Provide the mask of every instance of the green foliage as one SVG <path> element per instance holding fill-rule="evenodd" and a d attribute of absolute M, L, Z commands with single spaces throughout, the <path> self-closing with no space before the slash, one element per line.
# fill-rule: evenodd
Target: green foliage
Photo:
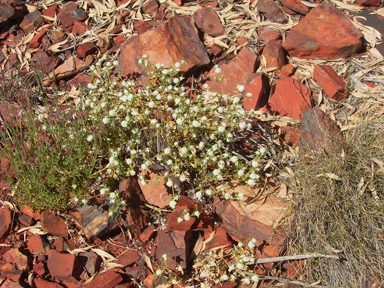
<path fill-rule="evenodd" d="M 7 156 L 16 174 L 16 178 L 12 180 L 14 193 L 20 201 L 38 209 L 64 209 L 69 201 L 85 205 L 91 197 L 106 194 L 111 202 L 117 203 L 110 214 L 116 213 L 125 202 L 120 200 L 119 193 L 107 184 L 109 179 L 119 180 L 126 177 L 137 176 L 144 186 L 147 180 L 137 174 L 141 171 L 154 166 L 162 171 L 166 180 L 166 185 L 172 188 L 175 195 L 182 193 L 187 189 L 194 189 L 194 199 L 202 200 L 216 194 L 226 199 L 240 198 L 244 195 L 231 195 L 223 189 L 216 191 L 215 186 L 236 178 L 249 186 L 257 185 L 260 175 L 260 159 L 268 151 L 258 143 L 246 141 L 252 133 L 253 122 L 249 119 L 252 115 L 243 110 L 240 96 L 231 97 L 210 92 L 208 85 L 193 98 L 183 85 L 182 72 L 179 67 L 184 63 L 177 63 L 172 67 L 166 68 L 161 64 L 151 65 L 148 58 L 144 56 L 139 62 L 147 67 L 146 86 L 140 86 L 134 81 L 123 81 L 115 82 L 111 80 L 113 69 L 118 63 L 110 63 L 105 56 L 90 69 L 94 80 L 85 90 L 81 98 L 69 105 L 56 105 L 45 102 L 44 111 L 36 112 L 36 106 L 26 100 L 23 104 L 23 111 L 20 125 L 5 125 L 1 131 L 2 146 L 0 156 Z M 90 184 L 98 184 L 96 194 L 89 189 Z M 4 96 L 2 102 L 9 108 L 11 104 Z"/>

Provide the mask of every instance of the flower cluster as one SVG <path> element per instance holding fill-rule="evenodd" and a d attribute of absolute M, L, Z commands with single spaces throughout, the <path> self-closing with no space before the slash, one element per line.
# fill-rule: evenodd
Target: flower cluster
<path fill-rule="evenodd" d="M 119 63 L 108 62 L 105 56 L 96 65 L 91 67 L 91 75 L 95 76 L 95 81 L 89 85 L 84 97 L 78 103 L 91 119 L 101 127 L 103 132 L 97 135 L 89 134 L 86 139 L 91 143 L 98 139 L 103 143 L 104 153 L 109 162 L 105 171 L 108 177 L 118 179 L 137 175 L 144 186 L 147 180 L 138 174 L 155 165 L 162 167 L 166 185 L 174 190 L 175 178 L 185 187 L 200 187 L 194 197 L 198 200 L 217 194 L 227 199 L 237 198 L 224 191 L 214 189 L 215 185 L 235 178 L 250 186 L 258 185 L 261 165 L 259 161 L 267 151 L 263 146 L 245 151 L 241 146 L 246 132 L 252 128 L 252 122 L 242 107 L 240 97 L 232 97 L 209 91 L 209 87 L 205 85 L 202 91 L 193 98 L 183 84 L 184 78 L 180 69 L 184 62 L 176 63 L 171 67 L 167 67 L 163 64 L 152 65 L 145 54 L 138 62 L 146 67 L 146 75 L 142 75 L 146 86 L 139 86 L 133 81 L 122 81 L 118 83 L 111 80 L 112 69 Z M 216 66 L 216 71 L 220 73 L 220 68 Z M 174 208 L 174 203 L 170 201 L 170 206 Z M 243 195 L 237 195 L 240 200 Z M 183 218 L 189 218 L 187 213 Z"/>

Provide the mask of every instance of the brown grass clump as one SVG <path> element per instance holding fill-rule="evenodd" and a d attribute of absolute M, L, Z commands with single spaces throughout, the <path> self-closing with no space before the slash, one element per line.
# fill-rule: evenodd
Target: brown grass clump
<path fill-rule="evenodd" d="M 322 284 L 344 287 L 371 287 L 373 280 L 377 283 L 384 282 L 384 154 L 384 116 L 377 117 L 377 109 L 374 117 L 367 117 L 368 121 L 363 122 L 344 132 L 343 141 L 337 141 L 333 147 L 320 152 L 302 151 L 297 164 L 294 169 L 295 175 L 295 216 L 290 234 L 290 253 L 302 253 L 315 252 L 331 255 L 337 254 L 341 260 L 330 259 L 324 258 L 306 261 L 303 273 L 309 282 L 315 282 L 321 280 Z"/>

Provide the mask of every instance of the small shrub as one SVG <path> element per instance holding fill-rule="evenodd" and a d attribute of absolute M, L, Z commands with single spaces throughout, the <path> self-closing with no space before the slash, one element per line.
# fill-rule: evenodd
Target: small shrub
<path fill-rule="evenodd" d="M 215 187 L 219 184 L 235 179 L 249 186 L 257 185 L 265 156 L 268 152 L 264 146 L 251 138 L 255 122 L 251 120 L 252 114 L 248 113 L 242 108 L 240 95 L 232 97 L 210 92 L 208 86 L 198 93 L 195 100 L 182 84 L 184 79 L 179 68 L 182 63 L 177 63 L 172 67 L 166 68 L 161 64 L 152 65 L 146 56 L 139 61 L 147 67 L 148 84 L 144 87 L 139 85 L 134 81 L 112 81 L 112 72 L 117 63 L 110 63 L 105 56 L 90 68 L 94 80 L 85 90 L 82 97 L 74 104 L 57 106 L 50 104 L 45 106 L 44 111 L 37 112 L 34 104 L 26 100 L 22 108 L 21 124 L 16 127 L 3 127 L 1 136 L 3 141 L 1 156 L 8 155 L 11 164 L 17 175 L 13 182 L 14 193 L 21 201 L 39 209 L 49 208 L 63 210 L 69 201 L 85 205 L 90 197 L 106 194 L 111 202 L 117 203 L 111 213 L 116 213 L 125 202 L 120 200 L 119 193 L 106 183 L 108 178 L 117 180 L 138 175 L 139 171 L 156 166 L 163 172 L 167 185 L 173 189 L 175 195 L 189 191 L 189 196 L 200 201 L 215 194 L 226 199 L 242 198 L 243 195 L 231 195 L 222 189 L 216 191 Z M 97 184 L 95 192 L 90 189 L 90 184 Z M 9 106 L 11 103 L 3 99 L 3 103 Z M 146 180 L 138 176 L 144 186 Z"/>

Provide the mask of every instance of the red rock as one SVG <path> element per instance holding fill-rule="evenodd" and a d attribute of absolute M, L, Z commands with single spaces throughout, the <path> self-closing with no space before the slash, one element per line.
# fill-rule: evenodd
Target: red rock
<path fill-rule="evenodd" d="M 12 263 L 5 263 L 1 265 L 0 266 L 0 273 L 4 272 L 5 271 L 15 271 L 15 268 Z"/>
<path fill-rule="evenodd" d="M 19 282 L 15 282 L 8 279 L 6 279 L 3 283 L 2 281 L 1 288 L 23 288 L 23 286 L 21 286 Z M 1 5 L 0 7 L 1 9 Z"/>
<path fill-rule="evenodd" d="M 268 111 L 272 113 L 276 113 L 282 116 L 287 116 L 292 118 L 296 120 L 301 120 L 303 111 L 310 109 L 312 106 L 310 95 L 311 95 L 311 90 L 304 85 L 290 78 L 284 78 L 277 81 L 274 93 L 270 99 L 268 104 L 266 107 Z"/>
<path fill-rule="evenodd" d="M 211 91 L 226 94 L 238 93 L 237 86 L 246 84 L 246 79 L 257 69 L 258 65 L 258 56 L 247 47 L 244 47 L 238 54 L 235 58 L 234 58 L 228 63 L 220 66 L 221 70 L 221 75 L 224 75 L 224 80 L 217 83 L 213 78 L 217 75 L 214 67 L 207 75 L 207 79 L 206 83 L 211 87 Z"/>
<path fill-rule="evenodd" d="M 180 264 L 184 269 L 187 267 L 187 262 L 189 255 L 189 239 L 190 235 L 187 235 L 176 238 L 182 238 L 178 240 L 183 243 L 177 247 L 175 242 L 175 232 L 170 231 L 160 230 L 158 233 L 158 243 L 156 251 L 156 257 L 160 262 L 162 266 L 165 266 L 174 271 Z M 165 253 L 168 257 L 165 263 L 162 257 Z M 185 234 L 189 233 L 190 234 L 190 230 Z"/>
<path fill-rule="evenodd" d="M 100 256 L 94 252 L 80 252 L 78 255 L 78 260 L 88 273 L 91 276 L 95 275 L 99 270 L 101 265 L 102 260 Z"/>
<path fill-rule="evenodd" d="M 147 276 L 147 271 L 146 267 L 142 266 L 138 266 L 140 267 L 129 267 L 125 268 L 125 271 L 130 277 L 139 281 L 143 281 Z"/>
<path fill-rule="evenodd" d="M 259 244 L 262 243 L 267 243 L 273 246 L 278 250 L 282 251 L 285 235 L 280 227 L 273 229 L 271 225 L 267 225 L 257 220 L 252 219 L 245 215 L 240 214 L 238 210 L 229 202 L 220 201 L 215 208 L 218 215 L 222 218 L 223 224 L 227 232 L 231 237 L 233 239 L 238 242 L 240 241 L 246 246 L 252 238 L 255 238 Z"/>
<path fill-rule="evenodd" d="M 284 135 L 283 138 L 284 142 L 290 145 L 294 146 L 297 144 L 301 137 L 298 128 L 290 127 L 291 126 L 287 126 L 285 127 L 281 127 L 281 131 L 282 131 Z"/>
<path fill-rule="evenodd" d="M 23 271 L 15 270 L 11 270 L 13 271 L 5 271 L 1 273 L 0 278 L 5 278 L 11 280 L 15 282 L 19 282 L 21 277 L 23 273 Z"/>
<path fill-rule="evenodd" d="M 34 279 L 34 283 L 36 287 L 37 288 L 60 288 L 65 287 L 57 283 L 53 282 L 51 282 L 44 280 L 40 278 L 36 278 Z"/>
<path fill-rule="evenodd" d="M 111 45 L 109 37 L 110 36 L 104 35 L 100 36 L 97 37 L 99 37 L 97 43 L 96 41 L 96 46 L 100 48 L 101 53 L 106 53 L 109 49 Z"/>
<path fill-rule="evenodd" d="M 164 177 L 160 174 L 153 172 L 148 169 L 146 172 L 140 172 L 140 175 L 147 179 L 149 181 L 144 186 L 140 181 L 139 183 L 141 190 L 143 193 L 146 200 L 149 204 L 154 205 L 161 208 L 165 208 L 168 204 L 171 199 L 172 199 L 170 195 L 172 189 L 166 186 Z"/>
<path fill-rule="evenodd" d="M 259 0 L 257 4 L 257 8 L 260 12 L 264 13 L 267 18 L 273 22 L 282 23 L 286 23 L 287 21 L 284 16 L 282 12 L 276 3 L 272 0 Z"/>
<path fill-rule="evenodd" d="M 210 2 L 201 3 L 200 5 L 203 7 L 214 7 L 214 8 L 218 6 L 218 2 L 214 1 L 210 1 Z"/>
<path fill-rule="evenodd" d="M 54 247 L 56 251 L 61 252 L 65 251 L 64 250 L 64 238 L 60 237 L 56 237 L 53 241 L 53 247 Z"/>
<path fill-rule="evenodd" d="M 50 6 L 46 9 L 42 11 L 42 14 L 45 16 L 49 17 L 54 18 L 54 17 L 56 14 L 58 9 L 58 5 L 57 4 L 53 4 L 55 5 Z"/>
<path fill-rule="evenodd" d="M 162 287 L 162 285 L 166 285 L 168 281 L 164 276 L 158 276 L 155 274 L 151 274 L 153 275 L 148 275 L 144 280 L 143 282 L 146 288 L 154 288 L 160 286 L 158 287 Z"/>
<path fill-rule="evenodd" d="M 243 105 L 245 110 L 249 111 L 254 110 L 258 110 L 263 107 L 268 103 L 270 88 L 268 77 L 263 73 L 253 73 L 248 79 L 245 89 L 243 99 Z M 253 94 L 249 99 L 246 95 L 249 93 Z"/>
<path fill-rule="evenodd" d="M 69 254 L 62 254 L 54 250 L 50 250 L 47 263 L 48 269 L 52 277 L 65 278 L 73 278 L 78 280 L 80 275 L 82 271 L 81 267 L 75 255 Z"/>
<path fill-rule="evenodd" d="M 296 71 L 295 67 L 291 64 L 290 63 L 286 65 L 284 65 L 280 70 L 279 68 L 276 72 L 276 76 L 279 78 L 286 78 L 291 76 L 294 75 L 295 71 Z"/>
<path fill-rule="evenodd" d="M 41 262 L 37 263 L 37 264 L 33 266 L 33 270 L 38 276 L 43 277 L 46 275 L 47 275 L 48 271 L 46 265 L 42 262 Z"/>
<path fill-rule="evenodd" d="M 293 56 L 301 58 L 313 58 L 330 59 L 345 58 L 359 51 L 363 46 L 363 35 L 342 12 L 337 9 L 328 1 L 324 1 L 311 11 L 291 30 L 283 43 L 283 47 Z"/>
<path fill-rule="evenodd" d="M 134 263 L 142 257 L 140 255 L 136 250 L 130 249 L 125 251 L 120 255 L 119 256 L 117 262 L 125 267 L 132 265 Z"/>
<path fill-rule="evenodd" d="M 279 43 L 275 40 L 270 40 L 264 48 L 262 54 L 263 58 L 264 56 L 266 68 L 270 68 L 275 67 L 280 68 L 285 65 L 285 57 L 283 49 L 280 43 Z"/>
<path fill-rule="evenodd" d="M 45 36 L 47 28 L 49 27 L 46 27 L 36 34 L 28 44 L 31 48 L 37 48 L 42 42 L 44 36 Z"/>
<path fill-rule="evenodd" d="M 25 16 L 23 20 L 20 24 L 20 29 L 21 27 L 26 34 L 27 34 L 33 31 L 39 27 L 43 24 L 44 24 L 44 20 L 40 11 L 39 10 L 35 10 L 35 11 L 30 13 Z"/>
<path fill-rule="evenodd" d="M 26 270 L 28 267 L 28 257 L 22 253 L 20 251 L 18 248 L 11 248 L 10 250 L 2 255 L 4 261 L 5 260 L 7 262 L 14 263 L 16 266 L 18 270 Z"/>
<path fill-rule="evenodd" d="M 127 39 L 127 38 L 122 35 L 119 35 L 115 37 L 114 42 L 117 46 L 118 46 Z"/>
<path fill-rule="evenodd" d="M 124 76 L 131 74 L 134 72 L 144 73 L 144 67 L 138 64 L 138 60 L 145 54 L 149 56 L 149 60 L 154 63 L 163 63 L 167 68 L 175 63 L 183 60 L 186 62 L 179 68 L 183 71 L 191 71 L 195 69 L 208 64 L 210 60 L 206 51 L 198 36 L 191 19 L 187 17 L 183 17 L 175 16 L 170 19 L 157 28 L 146 32 L 140 35 L 132 37 L 123 43 L 121 47 L 121 55 L 119 59 L 119 65 L 115 71 Z"/>
<path fill-rule="evenodd" d="M 381 0 L 357 0 L 356 3 L 362 6 L 371 7 L 376 7 L 380 6 L 381 2 Z"/>
<path fill-rule="evenodd" d="M 32 226 L 36 223 L 36 220 L 29 216 L 24 214 L 23 213 L 20 217 L 19 215 L 18 221 L 19 219 L 20 224 L 27 227 Z"/>
<path fill-rule="evenodd" d="M 279 0 L 282 5 L 300 14 L 305 15 L 309 12 L 309 8 L 298 0 Z"/>
<path fill-rule="evenodd" d="M 88 84 L 93 82 L 93 80 L 92 76 L 85 74 L 80 74 L 75 77 L 73 82 L 71 82 L 77 85 L 75 86 L 87 87 Z"/>
<path fill-rule="evenodd" d="M 1 241 L 8 237 L 10 230 L 12 222 L 12 217 L 11 210 L 8 208 L 1 208 L 0 211 L 0 239 Z"/>
<path fill-rule="evenodd" d="M 65 221 L 65 219 L 55 214 L 48 211 L 43 211 L 41 215 L 42 216 L 41 218 L 42 230 L 54 236 L 65 237 L 63 238 L 68 238 L 68 232 L 67 227 Z"/>
<path fill-rule="evenodd" d="M 133 26 L 135 31 L 139 32 L 138 33 L 138 34 L 142 34 L 149 30 L 160 26 L 160 23 L 157 21 L 137 21 L 139 22 L 135 22 Z"/>
<path fill-rule="evenodd" d="M 75 211 L 71 211 L 70 214 L 75 222 L 78 228 L 80 228 L 88 239 L 101 236 L 106 233 L 111 232 L 119 228 L 119 224 L 117 220 L 119 219 L 120 215 L 116 214 L 112 217 L 108 214 L 109 209 L 114 205 L 105 199 L 102 202 L 96 205 L 84 206 L 80 207 Z"/>
<path fill-rule="evenodd" d="M 66 34 L 59 30 L 54 30 L 50 32 L 50 38 L 54 44 L 55 43 L 62 42 L 67 36 Z"/>
<path fill-rule="evenodd" d="M 212 239 L 208 242 L 206 244 L 204 251 L 214 250 L 215 248 L 222 247 L 228 247 L 232 245 L 232 243 L 224 227 L 221 226 L 217 228 Z"/>
<path fill-rule="evenodd" d="M 142 12 L 145 14 L 149 14 L 156 11 L 159 7 L 159 5 L 158 1 L 154 0 L 149 0 L 151 1 L 146 1 L 142 8 Z"/>
<path fill-rule="evenodd" d="M 224 34 L 224 29 L 218 16 L 212 7 L 206 7 L 198 10 L 194 12 L 194 20 L 196 25 L 202 32 L 206 33 L 211 36 L 216 37 L 220 36 Z"/>
<path fill-rule="evenodd" d="M 215 44 L 214 44 L 209 47 L 207 47 L 207 51 L 209 55 L 214 57 L 218 57 L 222 54 L 223 50 L 221 47 Z"/>
<path fill-rule="evenodd" d="M 84 23 L 78 21 L 74 21 L 74 23 L 72 29 L 72 34 L 76 36 L 78 36 L 83 35 L 87 30 L 88 32 L 88 29 Z"/>
<path fill-rule="evenodd" d="M 290 15 L 297 17 L 298 15 L 298 13 L 292 10 L 285 6 L 283 6 L 282 9 L 284 12 Z"/>
<path fill-rule="evenodd" d="M 1 1 L 0 4 L 0 24 L 4 25 L 9 22 L 8 21 L 17 19 L 21 17 L 27 12 L 27 8 L 23 2 L 18 0 L 12 0 L 10 1 Z"/>
<path fill-rule="evenodd" d="M 141 233 L 139 237 L 141 241 L 145 243 L 146 242 L 153 237 L 156 233 L 155 226 L 151 224 Z"/>
<path fill-rule="evenodd" d="M 248 43 L 248 39 L 244 37 L 237 37 L 236 39 L 236 43 L 240 46 L 245 45 Z"/>
<path fill-rule="evenodd" d="M 34 208 L 32 208 L 27 205 L 20 205 L 19 209 L 20 211 L 20 212 L 33 218 L 36 220 L 41 220 L 41 214 L 37 212 Z"/>
<path fill-rule="evenodd" d="M 29 250 L 31 254 L 40 254 L 38 253 L 44 254 L 48 251 L 49 247 L 48 243 L 45 240 L 44 236 L 35 234 L 30 237 L 27 244 Z"/>
<path fill-rule="evenodd" d="M 232 282 L 230 281 L 228 282 L 218 283 L 211 287 L 214 288 L 232 288 L 237 287 L 238 284 L 236 282 Z"/>
<path fill-rule="evenodd" d="M 344 98 L 348 95 L 348 90 L 344 81 L 341 77 L 340 78 L 330 65 L 316 65 L 314 69 L 313 75 L 314 79 L 318 82 L 329 98 L 334 100 L 339 101 Z"/>
<path fill-rule="evenodd" d="M 269 41 L 274 40 L 279 40 L 281 37 L 280 33 L 268 27 L 262 26 L 259 29 L 259 40 L 263 41 L 266 45 Z"/>
<path fill-rule="evenodd" d="M 73 56 L 63 62 L 63 64 L 56 68 L 54 72 L 58 80 L 69 78 L 83 71 L 89 67 L 89 64 L 85 62 L 74 56 Z"/>
<path fill-rule="evenodd" d="M 80 9 L 77 8 L 77 3 L 73 1 L 70 1 L 65 4 L 57 15 L 57 17 L 61 22 L 64 28 L 65 28 L 69 27 L 73 25 L 75 21 L 79 21 L 80 22 L 86 19 L 88 16 L 84 10 Z"/>
<path fill-rule="evenodd" d="M 86 43 L 84 43 L 79 45 L 77 49 L 77 53 L 79 57 L 80 58 L 85 59 L 88 55 L 92 54 L 97 51 L 97 49 L 96 45 L 90 42 Z"/>
<path fill-rule="evenodd" d="M 334 139 L 341 139 L 335 137 L 341 137 L 340 130 L 337 124 L 333 121 L 322 111 L 317 107 L 315 108 L 304 112 L 304 115 L 301 123 L 299 129 L 301 133 L 301 145 L 306 146 L 314 150 L 318 150 L 324 148 L 330 148 L 330 145 Z"/>
<path fill-rule="evenodd" d="M 119 284 L 123 281 L 122 275 L 118 273 L 113 270 L 107 270 L 106 272 L 98 275 L 89 283 L 82 286 L 84 288 L 92 288 L 96 287 L 101 288 L 113 288 Z"/>

